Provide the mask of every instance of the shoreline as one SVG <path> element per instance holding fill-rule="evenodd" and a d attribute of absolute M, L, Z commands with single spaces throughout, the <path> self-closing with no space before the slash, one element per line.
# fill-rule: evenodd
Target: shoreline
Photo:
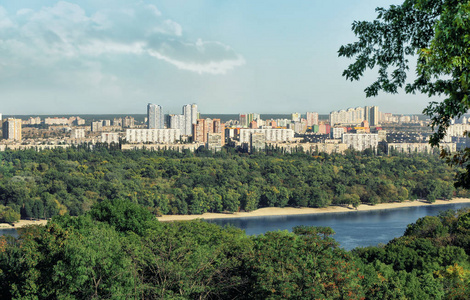
<path fill-rule="evenodd" d="M 14 226 L 13 226 L 8 223 L 0 223 L 0 229 L 15 229 L 20 228 L 31 225 L 46 225 L 47 221 L 48 220 L 21 220 L 17 222 L 16 222 Z"/>
<path fill-rule="evenodd" d="M 372 205 L 360 204 L 357 210 L 350 206 L 349 207 L 339 206 L 330 206 L 323 208 L 297 208 L 289 207 L 281 208 L 273 207 L 263 208 L 250 212 L 237 212 L 229 214 L 225 213 L 205 213 L 201 215 L 165 215 L 161 217 L 157 217 L 158 220 L 164 222 L 193 220 L 198 219 L 218 219 L 241 218 L 253 217 L 276 216 L 304 215 L 309 214 L 319 214 L 344 212 L 363 211 L 368 211 L 390 209 L 410 207 L 453 204 L 466 203 L 470 203 L 470 198 L 454 198 L 451 200 L 437 200 L 433 203 L 430 203 L 425 200 L 419 200 L 399 202 L 389 203 L 383 203 L 372 206 Z"/>
<path fill-rule="evenodd" d="M 323 208 L 304 208 L 284 207 L 286 208 L 271 207 L 263 208 L 250 212 L 220 213 L 205 213 L 201 215 L 166 215 L 156 218 L 161 222 L 184 221 L 199 219 L 207 219 L 205 220 L 216 219 L 243 218 L 255 217 L 276 216 L 305 215 L 310 214 L 341 213 L 342 212 L 367 211 L 392 209 L 409 207 L 453 204 L 466 203 L 470 203 L 470 198 L 455 198 L 451 200 L 436 200 L 433 204 L 423 200 L 406 201 L 402 202 L 384 203 L 373 205 L 361 204 L 357 210 L 350 206 L 349 207 L 339 206 L 330 206 Z M 0 223 L 0 229 L 14 229 L 24 227 L 30 225 L 43 225 L 47 224 L 47 220 L 40 220 L 36 221 L 30 220 L 21 220 L 13 226 L 7 223 Z"/>

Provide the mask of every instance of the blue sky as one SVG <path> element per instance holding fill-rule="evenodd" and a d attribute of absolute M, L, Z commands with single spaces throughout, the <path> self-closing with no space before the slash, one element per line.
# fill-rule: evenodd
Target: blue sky
<path fill-rule="evenodd" d="M 357 106 L 378 105 L 381 111 L 396 113 L 420 113 L 430 100 L 424 95 L 393 95 L 381 94 L 375 98 L 365 98 L 364 89 L 373 79 L 372 72 L 359 82 L 348 82 L 340 75 L 351 61 L 336 56 L 340 45 L 355 41 L 350 29 L 353 20 L 372 20 L 375 16 L 375 7 L 401 3 L 398 1 L 374 0 L 255 0 L 222 1 L 218 0 L 90 0 L 74 1 L 0 0 L 0 112 L 4 114 L 28 114 L 145 113 L 147 102 L 160 104 L 166 113 L 180 113 L 183 104 L 197 103 L 202 113 L 284 113 L 314 111 L 321 113 Z"/>

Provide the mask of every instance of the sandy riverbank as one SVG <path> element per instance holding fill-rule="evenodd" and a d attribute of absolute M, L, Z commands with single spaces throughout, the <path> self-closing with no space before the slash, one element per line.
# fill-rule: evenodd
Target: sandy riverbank
<path fill-rule="evenodd" d="M 178 221 L 182 220 L 205 219 L 233 218 L 248 217 L 272 216 L 289 215 L 297 215 L 310 214 L 329 213 L 346 212 L 355 211 L 355 209 L 351 207 L 330 206 L 325 208 L 294 208 L 290 207 L 284 208 L 277 208 L 273 207 L 267 208 L 263 208 L 250 212 L 239 212 L 231 214 L 213 213 L 207 213 L 200 215 L 167 215 L 156 218 L 162 221 Z M 360 205 L 356 211 L 366 211 L 388 209 L 407 207 L 419 206 L 440 205 L 458 203 L 470 203 L 470 199 L 464 198 L 455 198 L 452 200 L 436 200 L 436 202 L 432 204 L 426 201 L 416 200 L 418 201 L 408 201 L 393 203 L 386 203 L 373 206 L 369 205 Z"/>
<path fill-rule="evenodd" d="M 167 215 L 156 218 L 161 221 L 174 221 L 200 219 L 212 219 L 229 218 L 252 217 L 269 216 L 292 215 L 314 214 L 325 213 L 349 212 L 356 210 L 351 207 L 330 206 L 325 208 L 291 208 L 293 207 L 279 208 L 271 207 L 267 208 L 263 208 L 250 212 L 239 212 L 231 214 L 215 213 L 207 213 L 200 215 Z M 360 205 L 356 211 L 366 211 L 388 209 L 407 207 L 419 206 L 440 205 L 458 203 L 470 203 L 470 199 L 466 198 L 455 198 L 451 200 L 436 200 L 436 202 L 432 204 L 426 201 L 408 201 L 393 203 L 386 203 L 373 206 L 369 205 Z M 0 229 L 19 228 L 29 225 L 45 225 L 47 220 L 32 221 L 28 220 L 21 220 L 15 224 L 15 226 L 5 223 L 0 223 Z"/>
<path fill-rule="evenodd" d="M 15 223 L 15 226 L 13 226 L 7 223 L 0 223 L 0 229 L 19 228 L 29 225 L 45 225 L 47 222 L 47 220 L 40 220 L 36 221 L 28 220 L 20 220 L 20 221 Z"/>

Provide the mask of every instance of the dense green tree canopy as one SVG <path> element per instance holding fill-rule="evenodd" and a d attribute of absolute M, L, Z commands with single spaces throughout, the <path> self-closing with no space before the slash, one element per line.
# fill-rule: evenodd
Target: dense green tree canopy
<path fill-rule="evenodd" d="M 112 209 L 118 209 L 115 222 L 120 224 L 122 231 L 139 228 L 144 229 L 144 222 L 152 216 L 167 214 L 201 214 L 207 212 L 222 212 L 249 211 L 264 207 L 323 207 L 331 205 L 357 206 L 362 203 L 374 204 L 420 198 L 431 201 L 466 195 L 467 191 L 452 187 L 453 171 L 435 155 L 401 154 L 394 156 L 370 156 L 357 152 L 351 152 L 347 155 L 321 153 L 315 156 L 299 153 L 290 154 L 266 153 L 253 154 L 205 153 L 203 158 L 198 154 L 166 151 L 152 152 L 143 150 L 125 151 L 110 149 L 71 149 L 64 150 L 49 150 L 37 152 L 33 150 L 0 152 L 0 221 L 4 216 L 43 219 L 67 213 L 76 216 L 88 211 L 96 204 L 93 212 L 100 221 L 107 221 Z M 143 207 L 138 215 L 129 215 L 129 209 L 139 204 Z"/>
<path fill-rule="evenodd" d="M 67 215 L 55 217 L 44 226 L 32 226 L 20 229 L 18 238 L 0 236 L 0 298 L 5 299 L 381 299 L 467 299 L 470 292 L 470 266 L 469 209 L 444 212 L 435 217 L 425 217 L 408 226 L 404 236 L 395 239 L 384 245 L 346 251 L 331 237 L 335 232 L 329 227 L 294 227 L 292 233 L 285 231 L 269 232 L 255 236 L 248 236 L 241 230 L 230 227 L 222 227 L 202 221 L 171 222 L 165 223 L 143 216 L 144 226 L 137 226 L 134 222 L 144 210 L 127 199 L 97 205 L 89 212 L 76 217 Z M 131 222 L 121 226 L 124 216 L 130 216 Z"/>
<path fill-rule="evenodd" d="M 376 96 L 380 90 L 391 93 L 397 93 L 399 88 L 404 88 L 407 93 L 425 92 L 429 97 L 440 96 L 444 98 L 442 102 L 432 101 L 424 111 L 431 119 L 431 126 L 436 130 L 429 141 L 433 145 L 439 145 L 452 118 L 459 117 L 470 109 L 469 94 L 470 66 L 470 0 L 406 0 L 400 5 L 392 5 L 388 9 L 377 8 L 377 19 L 371 22 L 363 21 L 353 23 L 352 29 L 358 38 L 356 42 L 343 46 L 339 50 L 339 56 L 355 58 L 355 62 L 346 69 L 343 74 L 347 79 L 358 80 L 367 69 L 378 68 L 378 79 L 365 90 L 367 96 Z M 466 149 L 449 161 L 454 164 L 466 164 L 470 156 L 470 152 Z M 416 56 L 415 80 L 407 81 L 407 74 L 409 70 L 411 56 Z M 470 178 L 468 168 L 466 173 L 459 177 L 459 184 L 470 187 Z"/>

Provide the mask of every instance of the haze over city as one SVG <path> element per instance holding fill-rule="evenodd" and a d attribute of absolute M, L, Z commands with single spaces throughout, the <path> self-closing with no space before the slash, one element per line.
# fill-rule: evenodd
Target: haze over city
<path fill-rule="evenodd" d="M 226 2 L 211 0 L 185 1 L 180 0 L 142 1 L 130 0 L 108 1 L 50 1 L 17 0 L 0 2 L 0 94 L 3 114 L 44 114 L 145 113 L 144 107 L 148 102 L 160 104 L 166 113 L 180 113 L 182 104 L 197 102 L 202 113 L 239 113 L 243 112 L 276 113 L 316 111 L 322 114 L 349 107 L 377 105 L 386 112 L 418 114 L 430 101 L 425 95 L 393 95 L 381 94 L 377 97 L 366 99 L 363 89 L 375 78 L 372 72 L 359 82 L 348 82 L 340 75 L 351 61 L 336 56 L 340 45 L 355 41 L 350 29 L 354 20 L 372 20 L 375 16 L 374 8 L 399 3 L 387 0 L 333 1 L 300 1 L 292 2 L 276 0 L 252 1 L 247 0 Z"/>

